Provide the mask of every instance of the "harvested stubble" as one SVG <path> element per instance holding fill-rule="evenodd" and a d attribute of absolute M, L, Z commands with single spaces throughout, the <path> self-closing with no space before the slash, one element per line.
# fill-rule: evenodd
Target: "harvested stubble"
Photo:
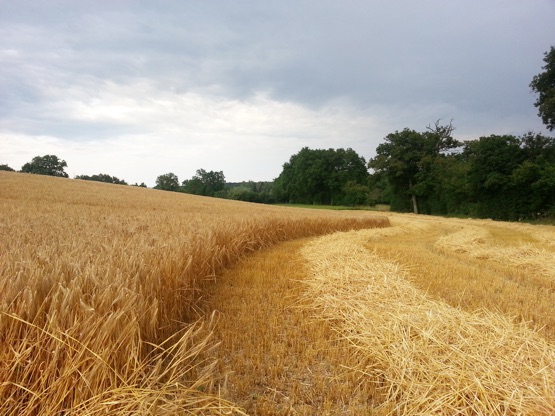
<path fill-rule="evenodd" d="M 471 257 L 479 259 L 489 259 L 499 263 L 526 270 L 535 275 L 543 277 L 548 281 L 553 283 L 552 286 L 555 290 L 555 252 L 553 251 L 555 238 L 555 227 L 528 226 L 522 225 L 518 228 L 511 224 L 496 225 L 483 221 L 476 221 L 477 225 L 472 226 L 467 224 L 458 231 L 439 238 L 436 243 L 436 247 L 443 250 L 466 254 Z M 493 239 L 495 234 L 501 232 L 505 235 L 509 234 L 508 238 L 502 239 L 503 245 Z M 521 237 L 519 244 L 515 244 L 515 235 Z M 538 242 L 536 236 L 543 236 Z"/>
<path fill-rule="evenodd" d="M 284 240 L 341 230 L 387 225 L 389 220 L 360 213 L 316 212 L 233 202 L 137 188 L 6 172 L 0 172 L 0 323 L 0 415 L 45 415 L 70 413 L 74 415 L 173 414 L 228 414 L 241 411 L 212 391 L 213 361 L 200 357 L 199 352 L 210 347 L 209 330 L 197 323 L 196 303 L 206 282 L 246 253 Z"/>
<path fill-rule="evenodd" d="M 306 286 L 301 282 L 307 275 L 306 262 L 298 252 L 308 239 L 302 239 L 284 243 L 253 255 L 224 272 L 219 283 L 207 291 L 207 311 L 217 310 L 220 318 L 214 329 L 214 337 L 222 342 L 214 351 L 218 359 L 218 371 L 221 376 L 222 396 L 239 405 L 250 415 L 345 416 L 369 415 L 381 401 L 375 384 L 347 370 L 350 345 L 344 340 L 340 339 L 327 322 L 310 318 L 306 312 L 306 305 L 299 304 Z"/>
<path fill-rule="evenodd" d="M 311 265 L 313 275 L 308 282 L 307 299 L 311 300 L 322 318 L 330 321 L 344 337 L 352 343 L 358 363 L 353 370 L 374 376 L 379 375 L 383 381 L 388 399 L 383 408 L 384 413 L 391 415 L 425 415 L 434 414 L 459 415 L 555 415 L 555 347 L 524 324 L 517 324 L 501 315 L 485 311 L 469 313 L 430 298 L 411 284 L 408 276 L 399 265 L 372 254 L 364 246 L 372 237 L 372 230 L 347 233 L 339 233 L 317 239 L 302 251 Z"/>
<path fill-rule="evenodd" d="M 413 284 L 433 297 L 470 312 L 481 309 L 499 312 L 525 322 L 533 329 L 537 330 L 550 341 L 555 341 L 555 279 L 553 273 L 555 245 L 549 241 L 555 241 L 555 227 L 479 220 L 466 220 L 412 215 L 388 214 L 391 222 L 391 227 L 376 231 L 369 239 L 367 247 L 382 257 L 402 264 L 410 271 Z"/>

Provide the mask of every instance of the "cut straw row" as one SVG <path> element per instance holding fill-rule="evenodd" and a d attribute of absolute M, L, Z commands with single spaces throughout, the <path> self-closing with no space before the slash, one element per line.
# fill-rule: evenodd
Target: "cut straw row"
<path fill-rule="evenodd" d="M 454 415 L 555 415 L 555 347 L 523 324 L 516 324 L 507 317 L 489 312 L 469 313 L 428 298 L 424 293 L 411 285 L 408 275 L 397 264 L 386 261 L 368 252 L 363 246 L 372 236 L 372 229 L 321 237 L 303 249 L 303 254 L 309 262 L 313 274 L 308 283 L 307 299 L 311 299 L 320 317 L 332 321 L 337 329 L 353 346 L 353 371 L 380 376 L 387 398 L 382 409 L 389 415 L 422 415 L 437 414 Z"/>

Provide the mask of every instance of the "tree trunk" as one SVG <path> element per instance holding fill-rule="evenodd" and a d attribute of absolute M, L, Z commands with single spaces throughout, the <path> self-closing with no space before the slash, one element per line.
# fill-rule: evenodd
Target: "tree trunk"
<path fill-rule="evenodd" d="M 413 192 L 412 194 L 413 212 L 416 214 L 420 213 L 418 211 L 417 199 L 415 194 Z"/>
<path fill-rule="evenodd" d="M 418 214 L 418 207 L 416 194 L 414 192 L 413 188 L 412 179 L 409 179 L 409 187 L 411 195 L 413 208 L 413 212 L 416 214 Z"/>

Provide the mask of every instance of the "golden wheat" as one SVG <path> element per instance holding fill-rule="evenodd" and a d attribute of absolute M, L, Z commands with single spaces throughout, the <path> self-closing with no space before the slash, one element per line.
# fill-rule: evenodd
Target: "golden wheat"
<path fill-rule="evenodd" d="M 0 172 L 0 320 L 0 413 L 5 415 L 94 414 L 227 414 L 242 411 L 211 389 L 214 363 L 198 355 L 211 346 L 209 331 L 195 323 L 199 317 L 198 301 L 203 295 L 203 288 L 223 269 L 247 253 L 285 240 L 340 230 L 388 225 L 388 220 L 361 213 L 315 212 L 242 203 L 136 188 L 22 174 Z"/>

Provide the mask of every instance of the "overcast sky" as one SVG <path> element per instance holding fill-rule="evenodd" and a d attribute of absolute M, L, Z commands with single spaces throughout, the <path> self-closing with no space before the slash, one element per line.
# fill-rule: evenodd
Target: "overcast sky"
<path fill-rule="evenodd" d="M 387 134 L 407 127 L 421 132 L 439 119 L 446 123 L 453 119 L 456 139 L 469 139 L 492 134 L 521 134 L 531 131 L 546 133 L 533 105 L 537 96 L 528 87 L 533 76 L 542 71 L 544 53 L 555 43 L 555 0 L 279 0 L 146 0 L 142 1 L 106 0 L 0 0 L 0 161 L 17 170 L 36 155 L 54 154 L 68 162 L 68 175 L 107 173 L 130 182 L 154 185 L 157 176 L 173 171 L 181 181 L 192 177 L 197 169 L 223 171 L 228 181 L 271 180 L 278 176 L 284 163 L 302 148 L 352 148 L 366 159 L 373 157 L 377 146 Z"/>

